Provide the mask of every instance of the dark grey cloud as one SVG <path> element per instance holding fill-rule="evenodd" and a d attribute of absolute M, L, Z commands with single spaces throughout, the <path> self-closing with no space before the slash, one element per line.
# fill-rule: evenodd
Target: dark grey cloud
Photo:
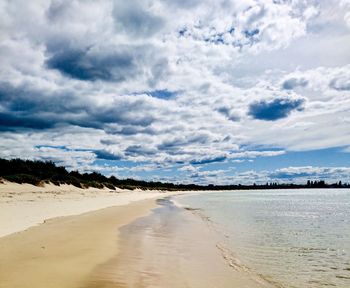
<path fill-rule="evenodd" d="M 115 140 L 109 139 L 101 139 L 100 142 L 102 145 L 111 146 L 111 145 L 115 145 L 119 144 L 119 142 Z"/>
<path fill-rule="evenodd" d="M 19 128 L 27 128 L 31 129 L 42 130 L 52 128 L 53 128 L 56 124 L 47 119 L 33 116 L 35 117 L 24 116 L 20 114 L 22 113 L 16 113 L 12 112 L 10 113 L 0 113 L 0 131 L 9 131 L 16 130 Z"/>
<path fill-rule="evenodd" d="M 97 159 L 110 160 L 119 160 L 123 158 L 119 155 L 114 154 L 105 150 L 96 150 L 94 151 L 93 151 L 97 158 Z"/>
<path fill-rule="evenodd" d="M 304 87 L 308 85 L 308 81 L 306 79 L 302 78 L 292 78 L 285 80 L 282 84 L 282 88 L 286 90 L 291 90 L 298 87 Z"/>
<path fill-rule="evenodd" d="M 108 133 L 136 134 L 140 132 L 147 133 L 154 133 L 151 129 L 146 130 L 156 119 L 154 111 L 156 108 L 155 104 L 150 102 L 151 97 L 144 96 L 130 96 L 126 97 L 122 96 L 116 98 L 107 105 L 96 105 L 92 98 L 78 96 L 65 90 L 51 93 L 39 90 L 29 86 L 25 85 L 14 87 L 8 84 L 0 83 L 0 99 L 1 103 L 0 126 L 7 130 L 12 128 L 35 129 L 46 129 L 61 126 L 61 127 L 71 125 L 99 129 L 103 129 Z M 113 123 L 119 127 L 112 127 Z"/>
<path fill-rule="evenodd" d="M 140 134 L 155 135 L 157 134 L 157 131 L 151 127 L 148 126 L 146 127 L 143 125 L 136 126 L 130 125 L 125 124 L 124 126 L 119 129 L 113 129 L 115 128 L 109 129 L 111 128 L 106 127 L 105 131 L 112 134 L 116 134 L 120 135 L 129 136 Z M 153 121 L 148 121 L 149 124 L 153 123 Z"/>
<path fill-rule="evenodd" d="M 248 114 L 254 118 L 259 120 L 274 121 L 286 117 L 294 110 L 300 111 L 303 110 L 302 104 L 303 106 L 304 100 L 302 99 L 277 98 L 269 101 L 263 100 L 250 104 Z"/>
<path fill-rule="evenodd" d="M 119 45 L 121 46 L 95 47 L 77 53 L 73 50 L 68 49 L 53 55 L 58 55 L 57 62 L 54 61 L 55 57 L 49 59 L 47 63 L 52 68 L 57 69 L 63 73 L 77 79 L 84 80 L 98 80 L 114 82 L 122 82 L 132 80 L 137 80 L 141 82 L 147 82 L 152 88 L 161 80 L 165 78 L 169 71 L 167 58 L 163 56 L 162 52 L 151 45 Z M 61 58 L 60 53 L 67 54 L 72 52 L 74 56 L 72 62 L 66 61 L 65 57 Z M 78 57 L 74 58 L 76 54 Z"/>
<path fill-rule="evenodd" d="M 162 143 L 157 146 L 158 149 L 161 150 L 176 150 L 180 148 L 182 146 L 184 146 L 187 141 L 186 141 L 183 139 L 177 138 L 179 139 L 167 140 L 166 140 Z"/>
<path fill-rule="evenodd" d="M 231 109 L 227 107 L 221 107 L 217 109 L 217 111 L 227 117 L 227 119 L 231 120 L 231 121 L 235 122 L 240 120 L 240 117 L 233 112 L 232 109 Z"/>
<path fill-rule="evenodd" d="M 50 5 L 47 10 L 46 13 L 46 15 L 49 21 L 51 21 L 55 22 L 60 20 L 68 13 L 69 13 L 71 6 L 72 3 L 70 3 L 66 1 L 51 1 Z"/>
<path fill-rule="evenodd" d="M 302 172 L 304 171 L 296 172 L 291 172 L 281 171 L 277 170 L 269 174 L 270 178 L 274 179 L 287 180 L 292 180 L 296 178 L 306 177 L 310 177 L 313 178 L 318 176 L 317 172 L 316 171 L 312 172 Z"/>
<path fill-rule="evenodd" d="M 64 93 L 59 98 L 55 93 L 51 94 L 46 94 L 43 92 L 28 85 L 19 85 L 18 87 L 14 87 L 6 83 L 0 83 L 0 106 L 2 111 L 0 117 L 0 125 L 2 130 L 21 129 L 19 128 L 30 129 L 48 129 L 62 123 L 65 116 L 73 112 L 79 113 L 79 109 L 76 109 L 74 101 L 68 101 L 71 99 L 69 94 Z"/>
<path fill-rule="evenodd" d="M 206 157 L 201 159 L 195 160 L 190 161 L 190 164 L 195 165 L 206 164 L 218 162 L 222 162 L 226 160 L 228 158 L 225 156 L 219 156 L 217 157 Z"/>
<path fill-rule="evenodd" d="M 112 103 L 111 102 L 111 107 L 102 106 L 91 106 L 87 107 L 87 112 L 89 113 L 87 121 L 91 123 L 95 122 L 100 123 L 111 124 L 116 123 L 124 125 L 137 126 L 146 127 L 152 124 L 156 120 L 156 116 L 149 112 L 147 112 L 147 109 L 151 109 L 154 110 L 154 107 L 148 103 L 146 99 L 121 99 Z"/>
<path fill-rule="evenodd" d="M 148 148 L 148 147 L 141 145 L 131 145 L 124 150 L 125 155 L 128 156 L 148 156 L 156 154 L 157 152 L 156 150 Z"/>
<path fill-rule="evenodd" d="M 158 149 L 162 151 L 172 151 L 174 154 L 177 150 L 179 155 L 183 153 L 183 147 L 185 147 L 192 144 L 196 144 L 197 145 L 209 143 L 211 141 L 210 137 L 206 134 L 195 134 L 193 135 L 187 135 L 187 137 L 178 137 L 171 139 L 167 139 L 157 146 Z"/>
<path fill-rule="evenodd" d="M 119 82 L 124 81 L 137 72 L 137 68 L 134 57 L 126 51 L 114 52 L 110 54 L 103 54 L 99 55 L 91 52 L 89 49 L 81 50 L 72 50 L 68 48 L 54 53 L 46 62 L 49 68 L 58 70 L 65 75 L 80 80 L 97 80 L 114 81 Z"/>

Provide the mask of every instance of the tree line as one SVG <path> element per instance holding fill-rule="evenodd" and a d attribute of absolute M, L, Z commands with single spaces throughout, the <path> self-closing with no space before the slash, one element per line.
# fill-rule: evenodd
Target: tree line
<path fill-rule="evenodd" d="M 273 182 L 273 183 L 246 185 L 217 185 L 177 184 L 164 182 L 146 181 L 131 179 L 119 179 L 114 176 L 107 177 L 97 172 L 87 173 L 81 173 L 77 171 L 69 171 L 64 167 L 58 166 L 54 163 L 50 161 L 37 161 L 17 159 L 13 159 L 9 160 L 0 158 L 0 178 L 4 179 L 8 181 L 22 184 L 27 183 L 38 186 L 42 186 L 46 183 L 52 183 L 56 185 L 66 184 L 70 184 L 80 188 L 84 188 L 93 187 L 102 189 L 106 187 L 112 190 L 119 188 L 133 190 L 137 188 L 141 189 L 158 190 L 235 190 L 264 189 L 284 189 L 307 188 L 350 188 L 349 183 L 342 183 L 341 181 L 332 184 L 328 184 L 322 180 L 310 180 L 304 184 L 282 183 Z"/>

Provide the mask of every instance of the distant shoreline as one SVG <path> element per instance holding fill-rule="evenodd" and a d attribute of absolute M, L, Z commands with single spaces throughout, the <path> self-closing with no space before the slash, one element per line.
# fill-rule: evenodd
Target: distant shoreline
<path fill-rule="evenodd" d="M 285 183 L 271 182 L 263 184 L 258 184 L 254 183 L 249 185 L 243 184 L 217 185 L 207 184 L 209 185 L 169 183 L 156 181 L 147 181 L 131 179 L 119 179 L 114 176 L 107 177 L 97 172 L 87 173 L 82 174 L 77 171 L 72 171 L 68 172 L 66 168 L 57 166 L 52 162 L 35 161 L 18 159 L 14 159 L 8 160 L 4 159 L 0 159 L 0 184 L 1 178 L 7 181 L 13 182 L 21 184 L 25 183 L 37 186 L 42 186 L 46 184 L 53 184 L 57 186 L 64 184 L 72 185 L 76 187 L 85 189 L 90 187 L 102 189 L 107 188 L 111 190 L 122 189 L 133 190 L 137 189 L 144 190 L 186 191 L 241 190 L 268 189 L 280 189 L 329 188 L 350 188 L 350 183 L 344 183 L 341 181 L 334 183 L 327 183 L 323 180 L 318 179 L 314 180 L 308 180 L 305 184 Z"/>

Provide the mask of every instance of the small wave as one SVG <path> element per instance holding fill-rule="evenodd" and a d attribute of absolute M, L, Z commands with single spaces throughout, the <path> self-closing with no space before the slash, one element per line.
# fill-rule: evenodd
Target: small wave
<path fill-rule="evenodd" d="M 272 286 L 278 288 L 284 288 L 284 286 L 276 281 L 273 280 L 269 277 L 265 275 L 259 274 L 254 273 L 251 269 L 243 264 L 238 258 L 234 256 L 234 254 L 231 249 L 226 246 L 225 244 L 221 243 L 217 243 L 216 247 L 217 247 L 225 261 L 227 262 L 230 267 L 236 271 L 241 272 L 247 273 L 250 277 L 252 279 L 256 282 L 264 287 L 270 287 Z"/>
<path fill-rule="evenodd" d="M 205 214 L 203 210 L 204 209 L 198 208 L 190 207 L 186 206 L 188 207 L 183 207 L 184 210 L 188 211 L 197 216 L 201 218 L 205 223 L 209 225 L 209 226 L 214 226 L 214 222 L 210 219 L 210 217 Z M 215 227 L 211 227 L 213 228 Z M 215 230 L 217 230 L 216 228 Z"/>
<path fill-rule="evenodd" d="M 182 204 L 178 201 L 174 199 L 174 196 L 173 198 L 172 196 L 171 201 L 173 204 L 174 205 L 179 208 L 185 208 L 188 207 Z"/>
<path fill-rule="evenodd" d="M 328 287 L 327 286 L 335 287 L 338 285 L 331 283 L 326 283 L 321 281 L 315 280 L 311 280 L 307 282 L 310 284 L 315 284 L 319 286 L 324 286 Z"/>
<path fill-rule="evenodd" d="M 163 197 L 165 198 L 160 198 L 156 200 L 157 205 L 166 206 L 172 203 L 170 197 Z"/>
<path fill-rule="evenodd" d="M 337 275 L 334 277 L 341 279 L 350 279 L 350 276 L 341 275 Z"/>
<path fill-rule="evenodd" d="M 222 256 L 229 266 L 233 268 L 234 270 L 242 272 L 247 272 L 250 270 L 242 264 L 238 258 L 234 257 L 232 251 L 223 244 L 221 243 L 217 243 L 216 246 L 221 253 Z"/>
<path fill-rule="evenodd" d="M 225 261 L 230 267 L 236 271 L 245 273 L 249 275 L 252 280 L 264 287 L 286 288 L 283 285 L 273 280 L 269 277 L 265 275 L 254 273 L 250 268 L 246 266 L 236 257 L 231 249 L 227 245 L 223 243 L 217 243 L 216 246 Z M 194 215 L 200 217 L 208 226 L 212 230 L 219 236 L 224 237 L 223 239 L 227 240 L 229 237 L 227 234 L 223 233 L 222 229 L 219 229 L 217 225 L 211 220 L 209 216 L 206 215 L 203 209 L 199 208 L 189 207 L 187 206 L 182 209 L 190 212 Z"/>

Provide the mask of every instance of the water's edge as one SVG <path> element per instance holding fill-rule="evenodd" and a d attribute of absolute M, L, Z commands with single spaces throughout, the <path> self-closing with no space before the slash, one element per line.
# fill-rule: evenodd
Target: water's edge
<path fill-rule="evenodd" d="M 248 191 L 238 191 L 181 196 L 176 198 L 174 202 L 181 207 L 190 211 L 206 222 L 210 222 L 214 232 L 220 234 L 223 245 L 218 247 L 233 268 L 245 271 L 278 287 L 335 287 L 350 287 L 350 190 L 325 189 L 321 190 L 302 189 L 298 191 L 292 190 Z"/>
<path fill-rule="evenodd" d="M 229 246 L 227 239 L 230 237 L 220 227 L 220 226 L 211 219 L 205 212 L 202 208 L 200 208 L 183 204 L 181 201 L 177 201 L 176 198 L 180 198 L 181 196 L 185 197 L 189 195 L 180 195 L 176 197 L 168 197 L 171 202 L 176 206 L 182 209 L 189 211 L 193 216 L 197 217 L 203 221 L 211 232 L 215 233 L 217 241 L 216 245 L 215 245 L 219 253 L 227 265 L 234 270 L 246 274 L 257 283 L 264 287 L 268 286 L 278 288 L 284 288 L 284 286 L 276 281 L 261 274 L 254 272 L 251 268 L 244 264 L 242 262 L 236 254 L 235 256 L 234 250 Z M 216 191 L 211 193 L 217 193 Z M 195 195 L 201 195 L 200 193 Z"/>
<path fill-rule="evenodd" d="M 234 259 L 229 250 L 225 246 L 220 235 L 216 232 L 212 222 L 204 218 L 202 214 L 197 211 L 175 205 L 172 198 L 157 199 L 158 206 L 148 216 L 140 218 L 119 229 L 119 244 L 121 248 L 118 254 L 109 261 L 98 267 L 92 274 L 85 288 L 152 287 L 193 287 L 210 288 L 214 287 L 231 288 L 232 286 L 253 288 L 266 287 L 272 287 L 272 285 L 260 277 L 249 272 Z"/>

